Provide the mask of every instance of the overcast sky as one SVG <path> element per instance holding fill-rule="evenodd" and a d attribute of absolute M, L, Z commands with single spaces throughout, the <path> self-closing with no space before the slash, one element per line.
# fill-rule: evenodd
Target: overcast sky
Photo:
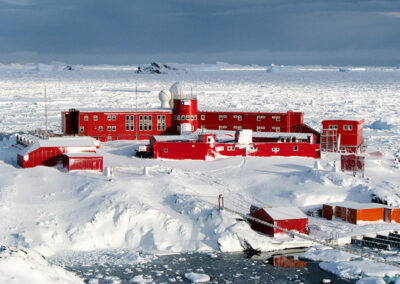
<path fill-rule="evenodd" d="M 364 1 L 358 0 L 270 0 L 82 0 L 0 0 L 0 62 L 42 62 L 61 61 L 73 64 L 100 64 L 104 63 L 121 64 L 148 63 L 152 61 L 191 63 L 213 63 L 220 60 L 231 63 L 266 65 L 273 63 L 277 64 L 396 65 L 400 64 L 400 0 L 378 0 Z"/>

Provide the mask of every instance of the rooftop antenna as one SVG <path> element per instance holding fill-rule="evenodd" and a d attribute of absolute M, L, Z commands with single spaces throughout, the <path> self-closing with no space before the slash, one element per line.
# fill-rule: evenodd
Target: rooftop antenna
<path fill-rule="evenodd" d="M 137 81 L 136 84 L 135 92 L 136 96 L 136 122 L 137 122 L 135 126 L 136 138 L 136 144 L 138 144 L 138 128 L 139 124 L 138 115 L 138 98 L 137 85 Z"/>
<path fill-rule="evenodd" d="M 44 104 L 45 118 L 45 130 L 44 137 L 47 137 L 48 135 L 48 119 L 47 102 L 47 96 L 46 85 L 44 88 L 44 102 L 45 106 Z"/>

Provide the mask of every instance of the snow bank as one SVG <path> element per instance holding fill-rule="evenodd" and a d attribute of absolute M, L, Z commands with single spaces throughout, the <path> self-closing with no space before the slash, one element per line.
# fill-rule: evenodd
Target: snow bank
<path fill-rule="evenodd" d="M 60 267 L 48 264 L 44 257 L 32 250 L 12 249 L 1 246 L 0 249 L 0 283 L 36 283 L 40 284 L 49 283 L 83 283 L 83 281 L 72 273 L 65 270 Z"/>
<path fill-rule="evenodd" d="M 368 277 L 361 279 L 356 282 L 356 284 L 383 284 L 387 283 L 381 278 L 373 277 Z"/>
<path fill-rule="evenodd" d="M 193 283 L 199 283 L 206 282 L 210 281 L 210 279 L 209 275 L 205 274 L 196 273 L 192 272 L 188 273 L 185 273 L 184 277 Z"/>
<path fill-rule="evenodd" d="M 358 279 L 366 277 L 374 277 L 374 279 L 388 277 L 393 280 L 400 276 L 400 269 L 389 265 L 362 260 L 358 256 L 349 254 L 341 251 L 319 246 L 308 249 L 305 253 L 301 254 L 300 257 L 306 259 L 314 261 L 322 261 L 319 265 L 321 269 L 337 275 L 337 276 L 348 279 Z M 362 283 L 381 283 L 379 282 L 359 282 Z M 372 279 L 367 279 L 364 281 L 372 281 Z"/>
<path fill-rule="evenodd" d="M 354 261 L 330 262 L 322 262 L 319 264 L 320 268 L 326 271 L 337 275 L 340 277 L 348 279 L 359 279 L 363 277 L 378 277 L 382 278 L 387 277 L 394 279 L 400 276 L 400 269 L 392 266 L 380 263 L 374 263 L 362 260 L 356 260 Z"/>

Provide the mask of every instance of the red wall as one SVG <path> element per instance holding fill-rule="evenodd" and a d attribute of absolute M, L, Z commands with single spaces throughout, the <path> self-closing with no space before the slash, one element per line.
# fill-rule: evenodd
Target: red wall
<path fill-rule="evenodd" d="M 263 209 L 259 209 L 250 215 L 254 217 L 275 225 L 288 230 L 296 230 L 300 233 L 306 234 L 306 229 L 308 222 L 308 218 L 293 219 L 283 220 L 273 220 Z M 264 225 L 257 222 L 251 221 L 251 228 L 262 233 L 272 236 L 279 233 L 286 233 L 281 230 Z"/>
<path fill-rule="evenodd" d="M 184 159 L 201 160 L 205 160 L 207 156 L 214 157 L 219 154 L 221 155 L 230 157 L 235 156 L 246 156 L 246 151 L 245 147 L 235 143 L 214 143 L 213 147 L 208 143 L 193 141 L 189 142 L 185 141 L 176 141 L 172 142 L 158 141 L 152 138 L 151 143 L 153 151 L 153 156 L 155 159 L 159 158 L 183 160 Z M 247 156 L 262 157 L 280 156 L 287 157 L 297 156 L 301 157 L 320 158 L 319 144 L 297 143 L 252 143 L 251 145 L 258 149 L 251 152 L 247 152 Z M 227 150 L 229 146 L 233 150 Z M 274 152 L 274 148 L 280 150 Z M 293 149 L 297 147 L 297 152 Z"/>
<path fill-rule="evenodd" d="M 303 124 L 303 112 L 294 112 L 290 111 L 286 113 L 277 113 L 255 112 L 230 112 L 198 111 L 198 128 L 229 130 L 238 130 L 240 125 L 241 129 L 252 129 L 253 131 L 268 132 L 293 132 L 296 126 Z M 226 128 L 220 128 L 220 126 L 226 126 Z M 220 116 L 224 116 L 222 118 L 220 121 Z M 258 116 L 260 120 L 256 120 Z M 276 127 L 280 129 L 277 131 Z M 258 130 L 257 127 L 261 127 Z M 241 119 L 238 117 L 241 116 Z"/>
<path fill-rule="evenodd" d="M 71 157 L 63 155 L 64 165 L 64 167 L 66 167 L 68 171 L 79 170 L 95 170 L 101 172 L 103 172 L 103 157 Z"/>
<path fill-rule="evenodd" d="M 154 135 L 159 135 L 172 134 L 172 111 L 154 111 L 150 110 L 147 112 L 138 112 L 137 116 L 135 112 L 100 112 L 83 112 L 79 111 L 78 119 L 76 119 L 68 112 L 63 112 L 62 115 L 63 132 L 66 134 L 75 134 L 93 137 L 101 141 L 117 140 L 132 140 L 136 139 L 136 134 L 138 135 L 138 139 L 148 139 Z M 151 116 L 151 129 L 144 130 L 144 123 L 142 126 L 142 130 L 140 130 L 140 116 Z M 126 116 L 131 116 L 134 115 L 134 129 L 126 130 Z M 158 130 L 157 119 L 158 116 L 165 116 L 165 130 L 162 129 L 162 124 L 160 130 Z M 80 127 L 73 127 L 73 123 L 77 123 Z M 93 120 L 96 115 L 97 117 L 97 121 Z M 73 129 L 77 129 L 77 133 L 73 131 Z M 99 126 L 103 127 L 101 132 Z M 85 121 L 85 116 L 87 116 L 87 121 Z M 111 120 L 107 120 L 110 115 Z M 112 126 L 109 131 L 108 126 Z M 116 120 L 112 120 L 114 116 Z M 83 131 L 81 131 L 81 127 L 83 127 Z"/>
<path fill-rule="evenodd" d="M 18 153 L 17 159 L 17 163 L 23 168 L 27 168 L 39 166 L 55 166 L 57 163 L 62 162 L 62 157 L 61 155 L 67 152 L 67 147 L 43 147 L 26 154 L 29 158 L 26 162 L 23 157 Z M 88 147 L 88 152 L 95 152 L 91 150 L 94 147 Z"/>
<path fill-rule="evenodd" d="M 65 151 L 64 147 L 47 147 L 45 148 L 40 148 L 35 150 L 30 153 L 26 154 L 29 157 L 28 161 L 25 161 L 22 156 L 18 154 L 18 164 L 23 168 L 27 168 L 39 166 L 54 166 L 58 163 L 62 161 L 60 155 L 65 152 Z"/>

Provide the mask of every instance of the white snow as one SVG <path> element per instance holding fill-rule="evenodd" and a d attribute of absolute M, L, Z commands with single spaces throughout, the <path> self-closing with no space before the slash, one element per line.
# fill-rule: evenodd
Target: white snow
<path fill-rule="evenodd" d="M 365 178 L 338 171 L 340 156 L 336 154 L 323 154 L 322 160 L 276 157 L 270 158 L 240 157 L 211 161 L 159 161 L 133 158 L 136 141 L 116 141 L 104 143 L 98 151 L 104 158 L 104 166 L 114 168 L 112 182 L 105 176 L 89 172 L 64 173 L 55 168 L 39 167 L 23 170 L 16 166 L 17 148 L 13 147 L 14 137 L 0 142 L 0 243 L 9 246 L 36 250 L 47 257 L 67 253 L 131 250 L 134 257 L 138 251 L 151 253 L 239 251 L 248 246 L 263 250 L 275 250 L 299 246 L 311 246 L 309 242 L 288 237 L 270 238 L 252 231 L 246 222 L 237 221 L 238 216 L 217 209 L 217 197 L 222 192 L 226 207 L 247 213 L 251 204 L 261 206 L 297 206 L 304 212 L 311 208 L 320 208 L 321 204 L 346 201 L 371 202 L 371 195 L 395 206 L 400 205 L 399 187 L 400 183 L 400 110 L 400 73 L 398 69 L 385 67 L 345 68 L 355 72 L 341 73 L 336 66 L 296 66 L 296 72 L 265 72 L 266 67 L 231 66 L 225 63 L 212 65 L 178 65 L 189 71 L 185 74 L 167 74 L 160 76 L 134 73 L 135 66 L 74 66 L 74 72 L 60 70 L 52 65 L 20 64 L 0 64 L 0 133 L 10 134 L 44 128 L 44 107 L 43 86 L 47 88 L 49 129 L 60 133 L 61 119 L 60 112 L 73 108 L 136 109 L 136 98 L 134 86 L 138 82 L 137 102 L 140 109 L 158 108 L 160 104 L 158 94 L 162 89 L 168 89 L 173 82 L 184 80 L 186 94 L 191 88 L 198 98 L 199 110 L 214 107 L 229 109 L 303 111 L 305 123 L 317 130 L 321 130 L 321 121 L 329 117 L 365 117 L 364 136 L 367 142 Z M 355 225 L 337 220 L 331 221 L 315 217 L 309 217 L 311 236 L 323 239 L 337 236 L 339 243 L 349 242 L 351 236 L 399 229 L 399 224 L 381 223 Z M 356 269 L 348 263 L 355 261 L 343 259 L 339 266 L 327 257 L 325 266 L 339 275 L 372 275 L 367 268 L 370 263 L 361 260 Z M 384 269 L 392 277 L 394 270 Z M 148 174 L 142 174 L 145 166 Z"/>
<path fill-rule="evenodd" d="M 48 264 L 46 260 L 43 256 L 32 250 L 26 249 L 19 249 L 9 248 L 1 246 L 0 249 L 0 283 L 6 283 L 10 284 L 15 283 L 33 283 L 41 284 L 50 283 L 48 284 L 57 283 L 85 283 L 73 274 L 57 266 Z"/>
<path fill-rule="evenodd" d="M 210 277 L 206 274 L 197 273 L 191 272 L 187 273 L 185 273 L 185 277 L 193 283 L 199 283 L 206 282 L 210 281 Z"/>
<path fill-rule="evenodd" d="M 275 220 L 281 220 L 300 219 L 307 218 L 307 217 L 299 208 L 295 207 L 270 207 L 266 208 L 261 208 L 270 216 Z"/>

